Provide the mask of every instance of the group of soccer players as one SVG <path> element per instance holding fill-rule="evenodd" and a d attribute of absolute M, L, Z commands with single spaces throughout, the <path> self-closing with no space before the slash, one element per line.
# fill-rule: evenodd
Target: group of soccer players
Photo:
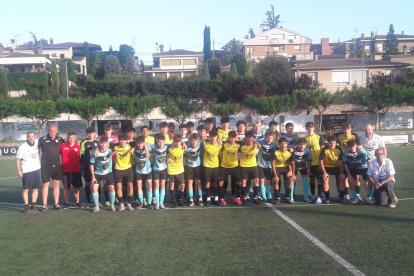
<path fill-rule="evenodd" d="M 76 135 L 72 132 L 68 133 L 67 142 L 57 135 L 57 127 L 51 126 L 48 135 L 36 141 L 34 133 L 28 133 L 28 140 L 20 147 L 16 157 L 18 174 L 23 180 L 23 198 L 26 206 L 25 213 L 36 213 L 37 190 L 40 186 L 40 174 L 43 185 L 43 211 L 47 210 L 48 183 L 52 177 L 54 188 L 54 210 L 69 209 L 70 189 L 73 185 L 75 201 L 75 208 L 85 208 L 80 201 L 80 191 L 83 175 L 85 183 L 85 195 L 88 203 L 94 203 L 93 212 L 98 212 L 103 206 L 101 202 L 101 187 L 103 187 L 104 203 L 112 211 L 132 210 L 146 207 L 150 209 L 165 209 L 164 201 L 167 187 L 169 191 L 172 207 L 216 204 L 222 206 L 227 204 L 226 193 L 230 178 L 232 197 L 236 205 L 243 205 L 250 201 L 250 191 L 253 184 L 253 203 L 260 204 L 266 201 L 273 204 L 281 203 L 281 190 L 284 191 L 284 200 L 290 204 L 294 203 L 298 171 L 302 177 L 304 201 L 318 203 L 330 203 L 329 181 L 331 174 L 336 178 L 337 196 L 341 203 L 373 202 L 370 198 L 372 194 L 372 187 L 366 183 L 367 195 L 365 200 L 360 197 L 359 175 L 366 181 L 368 164 L 370 157 L 362 146 L 360 137 L 352 132 L 350 123 L 343 123 L 341 133 L 334 133 L 334 126 L 329 123 L 324 126 L 325 135 L 315 134 L 315 124 L 311 122 L 306 123 L 307 136 L 300 138 L 294 131 L 294 125 L 290 123 L 285 124 L 285 133 L 278 133 L 277 128 L 278 122 L 271 121 L 266 131 L 259 120 L 254 122 L 251 130 L 247 130 L 247 123 L 243 120 L 236 122 L 237 130 L 229 129 L 230 120 L 227 116 L 220 120 L 222 127 L 214 128 L 213 120 L 209 118 L 195 130 L 194 123 L 181 124 L 177 133 L 174 124 L 163 122 L 159 124 L 160 134 L 151 137 L 148 126 L 141 126 L 141 135 L 137 136 L 135 128 L 129 128 L 126 134 L 113 135 L 111 125 L 105 125 L 104 134 L 96 139 L 96 131 L 92 126 L 86 129 L 87 138 L 80 143 L 76 142 Z M 62 208 L 59 204 L 59 180 L 63 181 L 65 202 Z M 28 203 L 28 192 L 29 188 L 33 189 L 31 207 Z M 42 154 L 40 166 L 37 153 L 38 147 Z M 350 188 L 353 199 L 348 196 Z M 318 197 L 315 192 L 317 182 Z M 115 208 L 115 202 L 120 206 Z"/>

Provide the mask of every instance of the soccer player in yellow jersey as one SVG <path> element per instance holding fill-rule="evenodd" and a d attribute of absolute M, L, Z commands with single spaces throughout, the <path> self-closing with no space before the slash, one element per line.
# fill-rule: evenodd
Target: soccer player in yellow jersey
<path fill-rule="evenodd" d="M 228 135 L 230 131 L 232 131 L 234 130 L 229 128 L 230 121 L 229 117 L 224 117 L 220 119 L 221 126 L 222 126 L 221 128 L 217 128 L 218 134 L 218 139 L 224 143 L 225 142 L 228 140 Z"/>
<path fill-rule="evenodd" d="M 220 169 L 219 176 L 220 174 L 220 181 L 219 185 L 221 190 L 220 191 L 220 205 L 226 205 L 225 196 L 226 191 L 224 187 L 224 183 L 228 178 L 229 174 L 232 178 L 232 185 L 234 180 L 235 183 L 237 183 L 236 200 L 236 204 L 240 205 L 241 203 L 240 197 L 241 189 L 241 178 L 239 166 L 238 161 L 238 153 L 240 148 L 242 144 L 241 142 L 236 142 L 237 136 L 236 131 L 230 131 L 228 134 L 228 140 L 223 145 L 221 150 L 222 150 Z"/>
<path fill-rule="evenodd" d="M 280 137 L 280 134 L 277 129 L 278 124 L 275 120 L 269 122 L 269 127 L 268 131 L 272 131 L 270 132 L 274 133 L 273 138 L 273 142 L 276 142 L 277 143 Z"/>
<path fill-rule="evenodd" d="M 288 142 L 286 138 L 282 137 L 278 140 L 279 148 L 276 150 L 274 150 L 271 156 L 272 164 L 272 168 L 274 176 L 275 182 L 275 199 L 276 197 L 275 203 L 280 203 L 280 185 L 281 183 L 280 178 L 281 174 L 287 182 L 287 188 L 285 192 L 285 198 L 286 202 L 291 204 L 295 202 L 293 198 L 291 198 L 292 180 L 293 171 L 295 166 L 294 161 L 294 154 L 288 150 Z"/>
<path fill-rule="evenodd" d="M 159 128 L 161 132 L 161 135 L 165 137 L 165 145 L 170 145 L 174 142 L 173 141 L 174 134 L 169 132 L 168 124 L 166 122 L 162 122 L 159 124 Z"/>
<path fill-rule="evenodd" d="M 254 188 L 253 186 L 254 194 L 254 204 L 260 204 L 259 195 L 259 178 L 258 180 L 259 175 L 258 171 L 256 155 L 257 150 L 261 148 L 261 144 L 254 140 L 254 135 L 252 131 L 247 131 L 245 134 L 245 144 L 240 147 L 239 152 L 241 152 L 240 161 L 240 169 L 242 181 L 242 192 L 243 198 L 242 205 L 246 204 L 247 198 L 247 180 L 250 179 L 254 181 Z"/>
<path fill-rule="evenodd" d="M 205 121 L 206 136 L 209 137 L 210 130 L 211 131 L 213 130 L 214 122 L 212 118 L 207 118 Z"/>
<path fill-rule="evenodd" d="M 130 127 L 127 131 L 128 142 L 131 147 L 135 147 L 135 140 L 136 130 L 134 127 Z M 138 193 L 136 185 L 133 185 L 133 190 L 134 202 L 131 204 L 138 205 L 140 204 L 138 200 Z M 133 183 L 136 183 L 135 167 L 136 166 L 135 159 L 135 158 L 131 158 L 131 161 L 133 173 Z M 123 189 L 123 195 L 124 201 L 126 200 L 127 190 L 127 182 L 126 184 L 124 180 L 122 187 Z"/>
<path fill-rule="evenodd" d="M 197 127 L 197 131 L 199 138 L 199 140 L 204 140 L 208 139 L 208 138 L 206 134 L 206 129 L 204 125 L 201 125 Z"/>
<path fill-rule="evenodd" d="M 183 159 L 185 150 L 182 146 L 182 138 L 180 134 L 174 135 L 173 144 L 168 147 L 167 152 L 167 171 L 169 180 L 170 190 L 170 194 L 172 202 L 173 207 L 177 206 L 175 191 L 174 185 L 179 185 L 179 189 L 178 206 L 184 206 L 183 201 L 183 197 L 185 188 L 184 177 L 184 168 Z"/>
<path fill-rule="evenodd" d="M 204 173 L 206 184 L 206 194 L 207 200 L 206 204 L 207 206 L 211 205 L 211 193 L 210 184 L 212 187 L 213 195 L 217 195 L 217 184 L 219 173 L 219 153 L 221 150 L 222 146 L 218 144 L 218 135 L 216 130 L 211 130 L 209 134 L 209 142 L 203 142 L 203 151 L 204 149 L 203 157 L 203 161 Z M 215 197 L 216 202 L 218 202 L 218 196 Z"/>
<path fill-rule="evenodd" d="M 155 145 L 155 141 L 154 137 L 149 135 L 150 131 L 149 132 L 149 127 L 145 125 L 141 127 L 141 133 L 144 138 L 145 138 L 145 142 L 146 144 Z"/>
<path fill-rule="evenodd" d="M 317 179 L 318 185 L 322 185 L 322 178 L 320 174 L 319 167 L 319 159 L 321 148 L 324 145 L 320 135 L 315 134 L 315 124 L 312 122 L 307 122 L 305 125 L 308 134 L 305 138 L 307 142 L 307 146 L 311 152 L 312 159 L 310 168 L 306 168 L 309 175 L 310 181 L 310 189 L 312 197 L 306 202 L 316 202 L 315 189 L 315 178 Z"/>
<path fill-rule="evenodd" d="M 245 133 L 247 125 L 246 121 L 242 120 L 238 120 L 236 124 L 237 128 L 236 132 L 238 137 L 237 141 L 243 141 L 243 140 L 245 137 Z"/>
<path fill-rule="evenodd" d="M 345 178 L 343 164 L 343 153 L 341 149 L 337 145 L 336 139 L 334 136 L 330 136 L 327 140 L 328 146 L 323 148 L 319 157 L 320 169 L 322 175 L 323 183 L 323 190 L 326 198 L 322 202 L 321 198 L 322 192 L 322 184 L 320 187 L 318 184 L 318 197 L 315 203 L 319 204 L 322 203 L 330 204 L 329 193 L 329 176 L 333 175 L 338 178 L 339 178 L 341 190 L 341 201 L 342 203 L 344 191 L 343 193 L 344 187 L 345 187 L 344 182 Z"/>
<path fill-rule="evenodd" d="M 131 147 L 128 143 L 128 138 L 126 134 L 122 133 L 118 136 L 119 141 L 119 145 L 115 146 L 114 150 L 116 158 L 115 165 L 114 176 L 115 174 L 115 180 L 118 198 L 120 205 L 117 211 L 122 211 L 125 209 L 123 195 L 122 187 L 122 183 L 124 180 L 127 184 L 127 209 L 131 211 L 133 210 L 131 204 L 134 200 L 133 199 L 133 175 L 131 159 L 132 159 L 130 151 Z"/>

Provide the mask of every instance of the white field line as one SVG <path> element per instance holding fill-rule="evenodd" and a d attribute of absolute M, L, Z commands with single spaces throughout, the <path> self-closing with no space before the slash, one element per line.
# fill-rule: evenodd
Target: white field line
<path fill-rule="evenodd" d="M 12 177 L 0 178 L 0 180 L 4 180 L 9 179 L 18 178 L 18 176 L 14 176 Z"/>
<path fill-rule="evenodd" d="M 274 206 L 268 203 L 266 205 L 271 209 L 279 216 L 288 223 L 301 233 L 312 242 L 317 246 L 320 248 L 327 254 L 344 267 L 350 272 L 354 275 L 359 276 L 365 276 L 365 274 L 357 269 L 357 268 L 347 261 L 340 256 L 322 242 L 296 223 L 294 221 L 284 214 Z"/>

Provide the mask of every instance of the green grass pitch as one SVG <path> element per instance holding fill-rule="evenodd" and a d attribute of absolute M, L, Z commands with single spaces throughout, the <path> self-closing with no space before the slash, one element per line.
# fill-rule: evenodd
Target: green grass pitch
<path fill-rule="evenodd" d="M 92 214 L 91 209 L 54 211 L 36 214 L 22 215 L 23 206 L 0 204 L 0 275 L 184 275 L 352 275 L 350 272 L 265 205 L 255 206 L 249 203 L 245 208 L 234 205 L 228 193 L 228 205 L 224 207 L 186 207 L 156 211 L 144 210 L 125 211 L 121 213 L 104 210 Z M 292 206 L 284 203 L 274 206 L 280 211 L 366 275 L 414 275 L 414 255 L 412 251 L 414 244 L 414 159 L 414 147 L 389 147 L 388 151 L 396 169 L 396 195 L 401 199 L 396 209 L 365 205 L 338 205 L 335 196 L 335 185 L 331 183 L 332 205 L 307 204 L 298 199 Z M 21 204 L 21 181 L 16 177 L 15 160 L 0 160 L 0 203 Z M 296 193 L 302 199 L 302 186 L 299 178 Z M 52 201 L 52 189 L 49 193 L 49 205 Z M 365 189 L 361 187 L 361 194 L 365 197 Z M 38 204 L 42 201 L 39 195 Z"/>

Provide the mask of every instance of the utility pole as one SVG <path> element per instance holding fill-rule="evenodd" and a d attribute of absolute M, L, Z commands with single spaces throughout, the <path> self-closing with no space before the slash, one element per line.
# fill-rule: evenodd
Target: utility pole
<path fill-rule="evenodd" d="M 379 28 L 382 26 L 379 26 L 372 28 L 375 29 L 375 37 L 377 34 L 378 27 Z"/>
<path fill-rule="evenodd" d="M 213 58 L 215 58 L 214 44 L 214 38 L 213 41 Z"/>
<path fill-rule="evenodd" d="M 69 98 L 69 87 L 68 76 L 67 61 L 65 62 L 66 70 L 66 78 L 67 94 L 67 98 Z M 70 121 L 70 113 L 68 109 L 68 121 Z"/>

